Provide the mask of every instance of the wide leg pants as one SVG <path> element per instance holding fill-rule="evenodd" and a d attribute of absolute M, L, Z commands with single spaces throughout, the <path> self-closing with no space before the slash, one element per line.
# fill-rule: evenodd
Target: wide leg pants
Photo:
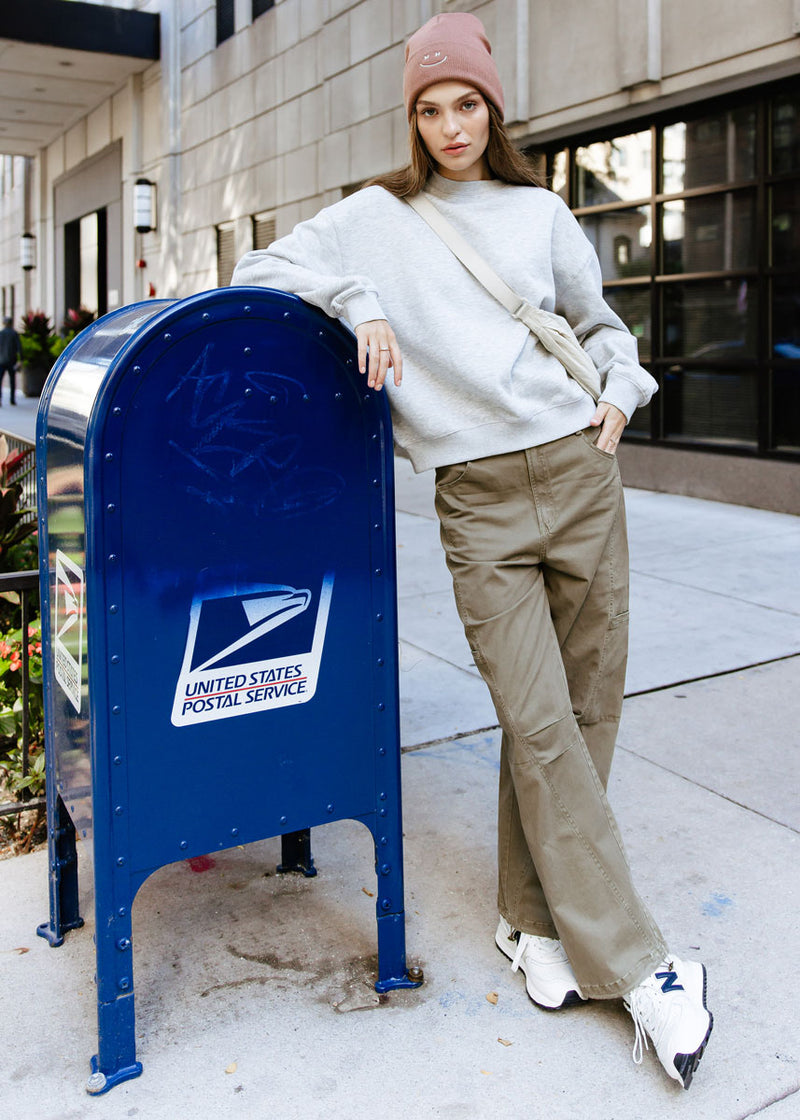
<path fill-rule="evenodd" d="M 439 468 L 436 473 L 436 507 L 459 612 L 476 662 L 490 690 L 502 730 L 498 833 L 499 910 L 513 927 L 529 933 L 561 938 L 584 996 L 598 998 L 620 996 L 642 981 L 668 955 L 663 937 L 633 885 L 621 837 L 605 793 L 621 710 L 627 653 L 628 561 L 623 495 L 616 458 L 595 446 L 596 430 L 586 430 L 531 449 Z"/>

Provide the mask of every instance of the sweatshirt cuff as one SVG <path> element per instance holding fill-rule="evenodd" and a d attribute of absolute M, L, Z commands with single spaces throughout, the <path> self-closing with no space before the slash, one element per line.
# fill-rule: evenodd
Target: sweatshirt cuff
<path fill-rule="evenodd" d="M 362 323 L 378 319 L 386 319 L 375 293 L 368 291 L 364 291 L 349 298 L 345 303 L 343 313 L 347 321 L 353 329 Z"/>
<path fill-rule="evenodd" d="M 640 388 L 632 382 L 622 378 L 610 376 L 598 401 L 613 405 L 622 411 L 629 422 L 633 414 L 642 401 L 642 393 Z"/>

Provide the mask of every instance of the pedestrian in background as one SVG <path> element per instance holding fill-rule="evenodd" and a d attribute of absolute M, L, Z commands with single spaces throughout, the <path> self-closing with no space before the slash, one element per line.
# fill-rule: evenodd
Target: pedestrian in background
<path fill-rule="evenodd" d="M 389 391 L 396 444 L 418 470 L 436 469 L 436 508 L 458 608 L 476 664 L 489 686 L 502 730 L 498 834 L 498 947 L 524 975 L 531 1000 L 548 1010 L 576 1006 L 588 999 L 623 999 L 635 1023 L 634 1059 L 639 1062 L 650 1038 L 668 1075 L 688 1088 L 711 1031 L 704 965 L 675 957 L 636 889 L 605 790 L 621 711 L 627 654 L 628 554 L 622 488 L 615 454 L 621 434 L 635 408 L 648 402 L 657 385 L 639 364 L 635 339 L 604 300 L 597 257 L 574 216 L 511 143 L 503 124 L 504 94 L 482 23 L 469 13 L 434 16 L 407 43 L 403 91 L 410 125 L 411 163 L 324 210 L 272 246 L 246 255 L 235 269 L 233 283 L 264 285 L 292 292 L 352 326 L 357 337 L 359 368 L 373 388 Z M 476 250 L 511 289 L 510 298 L 482 273 Z M 686 869 L 667 868 L 664 872 L 677 882 Z"/>
<path fill-rule="evenodd" d="M 19 336 L 14 328 L 10 317 L 5 317 L 3 321 L 3 327 L 0 331 L 0 398 L 2 391 L 3 376 L 8 372 L 10 388 L 10 403 L 15 406 L 16 380 L 16 368 L 17 362 L 21 356 L 21 346 Z"/>

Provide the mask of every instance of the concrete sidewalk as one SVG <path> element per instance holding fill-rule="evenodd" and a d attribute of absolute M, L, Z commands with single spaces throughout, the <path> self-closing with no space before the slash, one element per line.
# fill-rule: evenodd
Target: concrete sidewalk
<path fill-rule="evenodd" d="M 374 876 L 370 834 L 355 822 L 339 822 L 313 832 L 318 878 L 276 877 L 277 839 L 223 852 L 203 874 L 182 862 L 160 870 L 145 883 L 133 908 L 138 1049 L 144 1075 L 92 1100 L 83 1089 L 96 1042 L 91 898 L 82 899 L 87 924 L 55 952 L 33 932 L 47 914 L 47 860 L 43 851 L 0 863 L 0 1099 L 9 1113 L 72 1120 L 84 1117 L 186 1120 L 209 1116 L 279 1120 L 438 1117 L 501 1120 L 652 1120 L 680 1115 L 699 1120 L 800 1118 L 800 1032 L 792 982 L 800 946 L 797 860 L 800 828 L 800 602 L 795 591 L 800 521 L 790 516 L 641 491 L 628 492 L 633 574 L 633 630 L 626 710 L 610 790 L 639 886 L 677 954 L 706 961 L 715 1029 L 689 1094 L 667 1078 L 651 1051 L 638 1068 L 631 1062 L 632 1023 L 619 1002 L 596 1002 L 555 1015 L 538 1012 L 492 942 L 496 922 L 494 834 L 498 738 L 496 719 L 459 627 L 433 517 L 431 481 L 398 462 L 397 486 L 408 959 L 426 970 L 423 988 L 378 998 L 371 987 L 375 960 Z"/>

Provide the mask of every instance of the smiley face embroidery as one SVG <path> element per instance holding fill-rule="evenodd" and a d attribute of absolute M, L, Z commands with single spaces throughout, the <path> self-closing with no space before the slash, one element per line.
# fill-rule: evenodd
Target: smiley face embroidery
<path fill-rule="evenodd" d="M 421 68 L 429 68 L 437 66 L 446 61 L 448 56 L 441 51 L 425 53 L 422 60 L 419 64 Z"/>

